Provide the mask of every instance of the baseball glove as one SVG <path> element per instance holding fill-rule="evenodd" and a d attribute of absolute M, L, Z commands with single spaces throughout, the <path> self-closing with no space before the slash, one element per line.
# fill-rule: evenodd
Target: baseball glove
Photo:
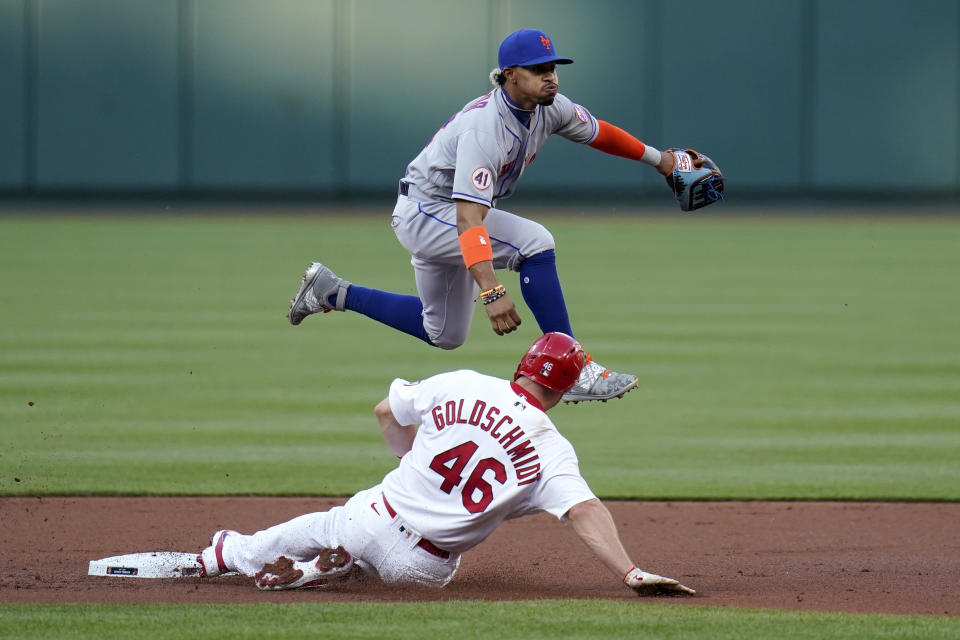
<path fill-rule="evenodd" d="M 666 176 L 666 181 L 683 211 L 693 211 L 723 199 L 725 180 L 718 166 L 710 158 L 691 149 L 675 149 L 666 150 L 675 157 L 674 167 L 671 174 Z"/>

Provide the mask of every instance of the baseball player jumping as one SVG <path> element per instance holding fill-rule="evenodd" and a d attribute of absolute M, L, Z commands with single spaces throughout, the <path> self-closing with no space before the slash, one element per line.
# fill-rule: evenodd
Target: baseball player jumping
<path fill-rule="evenodd" d="M 560 93 L 556 66 L 574 61 L 557 55 L 551 38 L 539 29 L 522 29 L 507 36 L 499 47 L 498 66 L 489 76 L 495 88 L 451 117 L 408 167 L 401 181 L 391 224 L 399 241 L 410 253 L 419 296 L 409 296 L 355 285 L 335 275 L 326 265 L 315 262 L 308 267 L 286 317 L 296 326 L 308 315 L 319 312 L 352 310 L 444 349 L 455 349 L 466 341 L 478 296 L 496 334 L 501 335 L 517 330 L 521 320 L 514 303 L 495 271 L 507 269 L 520 272 L 520 292 L 543 332 L 560 332 L 574 336 L 557 272 L 554 239 L 544 226 L 497 207 L 500 201 L 513 194 L 521 177 L 552 133 L 612 154 L 649 164 L 665 176 L 684 210 L 698 208 L 723 197 L 723 177 L 710 159 L 691 150 L 673 149 L 662 153 L 615 126 L 601 120 Z M 637 376 L 609 371 L 589 357 L 580 378 L 562 398 L 566 403 L 620 397 L 637 386 Z"/>
<path fill-rule="evenodd" d="M 581 476 L 575 451 L 545 414 L 577 380 L 588 359 L 578 342 L 563 333 L 547 333 L 536 340 L 521 360 L 511 381 L 464 370 L 441 374 L 416 383 L 397 378 L 375 410 L 387 447 L 401 459 L 398 467 L 386 475 L 381 483 L 350 498 L 345 504 L 325 512 L 307 514 L 247 536 L 231 530 L 218 531 L 198 558 L 208 578 L 233 571 L 253 578 L 257 588 L 268 590 L 329 586 L 346 579 L 377 579 L 390 583 L 415 583 L 442 588 L 455 576 L 462 554 L 485 540 L 504 520 L 544 511 L 568 522 L 600 561 L 640 595 L 693 594 L 693 590 L 672 579 L 640 571 L 624 549 L 612 517 Z"/>

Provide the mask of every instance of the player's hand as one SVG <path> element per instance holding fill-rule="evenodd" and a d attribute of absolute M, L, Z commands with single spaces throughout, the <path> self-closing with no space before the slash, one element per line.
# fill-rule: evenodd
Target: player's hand
<path fill-rule="evenodd" d="M 672 149 L 661 152 L 661 160 L 656 168 L 659 173 L 666 177 L 672 173 L 675 165 L 676 159 Z M 700 169 L 704 162 L 703 157 L 699 155 L 692 159 L 695 168 Z"/>
<path fill-rule="evenodd" d="M 640 596 L 677 595 L 695 595 L 695 590 L 685 586 L 673 579 L 645 572 L 635 567 L 623 577 L 623 582 Z"/>
<path fill-rule="evenodd" d="M 508 295 L 503 295 L 502 297 L 484 306 L 494 332 L 499 335 L 503 335 L 516 330 L 521 323 L 521 319 L 516 309 L 514 304 Z"/>
<path fill-rule="evenodd" d="M 675 158 L 672 152 L 668 150 L 662 152 L 660 161 L 656 168 L 657 172 L 666 177 L 672 173 L 675 163 Z"/>

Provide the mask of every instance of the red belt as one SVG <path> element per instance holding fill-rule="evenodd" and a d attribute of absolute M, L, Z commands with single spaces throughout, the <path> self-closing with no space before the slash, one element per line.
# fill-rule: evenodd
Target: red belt
<path fill-rule="evenodd" d="M 451 556 L 448 551 L 441 549 L 425 538 L 421 538 L 416 545 L 431 554 L 443 559 L 447 559 Z M 387 500 L 385 495 L 382 493 L 383 502 L 386 509 L 391 518 L 395 518 L 397 514 Z"/>

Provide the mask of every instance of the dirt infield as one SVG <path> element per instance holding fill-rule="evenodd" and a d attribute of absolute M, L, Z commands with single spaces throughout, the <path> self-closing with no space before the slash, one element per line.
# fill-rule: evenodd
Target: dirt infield
<path fill-rule="evenodd" d="M 88 560 L 135 551 L 198 551 L 213 531 L 225 527 L 250 532 L 306 512 L 328 509 L 342 499 L 259 498 L 3 498 L 0 507 L 4 544 L 0 552 L 0 601 L 47 603 L 82 602 L 379 602 L 478 599 L 598 598 L 636 601 L 635 597 L 601 566 L 568 528 L 546 514 L 508 522 L 484 543 L 464 556 L 457 578 L 444 590 L 379 585 L 345 585 L 333 591 L 258 592 L 248 580 L 236 576 L 208 579 L 151 580 L 86 576 Z M 675 604 L 960 616 L 960 504 L 921 504 L 778 502 L 613 502 L 608 502 L 626 546 L 643 568 L 676 578 L 698 590 L 697 597 L 658 599 Z"/>

